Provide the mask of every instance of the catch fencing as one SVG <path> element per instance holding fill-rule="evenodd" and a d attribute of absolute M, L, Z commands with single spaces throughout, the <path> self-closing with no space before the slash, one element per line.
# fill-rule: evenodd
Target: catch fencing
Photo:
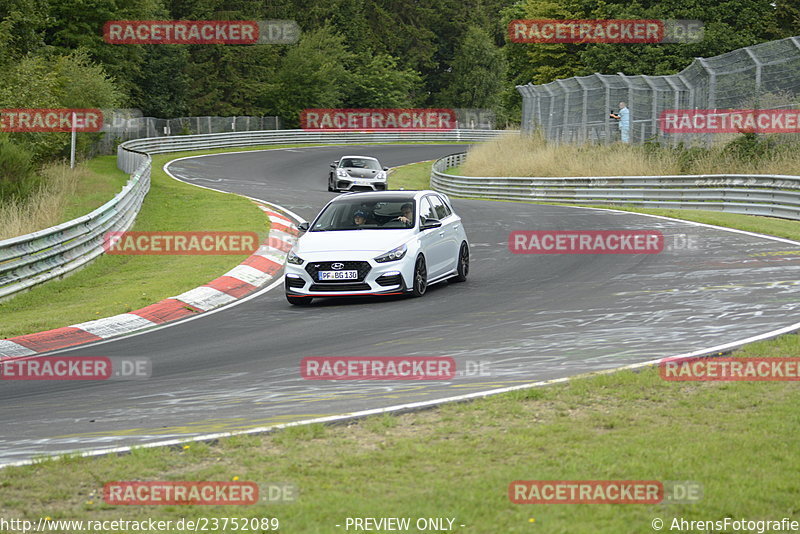
<path fill-rule="evenodd" d="M 137 139 L 164 136 L 176 136 L 259 131 L 268 130 L 279 130 L 281 126 L 280 118 L 276 116 L 236 116 L 230 117 L 210 116 L 184 117 L 169 119 L 136 116 L 133 111 L 119 110 L 109 113 L 105 121 L 103 131 L 104 135 L 92 145 L 91 155 L 102 154 L 112 154 L 121 142 Z"/>
<path fill-rule="evenodd" d="M 619 102 L 626 102 L 631 114 L 631 143 L 642 143 L 648 140 L 674 144 L 682 141 L 688 144 L 700 142 L 707 143 L 711 140 L 711 133 L 664 133 L 659 126 L 659 116 L 664 110 L 677 109 L 697 110 L 752 109 L 798 109 L 800 103 L 800 36 L 750 46 L 710 58 L 699 58 L 678 74 L 661 76 L 597 74 L 554 81 L 546 84 L 516 86 L 522 97 L 522 130 L 526 132 L 540 131 L 548 141 L 570 143 L 609 143 L 621 139 L 617 122 L 609 116 L 611 111 L 617 112 Z"/>

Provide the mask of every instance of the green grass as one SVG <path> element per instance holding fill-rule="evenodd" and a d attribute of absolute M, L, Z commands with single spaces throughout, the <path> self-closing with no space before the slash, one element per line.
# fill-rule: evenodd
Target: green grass
<path fill-rule="evenodd" d="M 128 175 L 116 167 L 116 156 L 101 156 L 88 161 L 84 164 L 90 172 L 86 178 L 78 183 L 75 194 L 68 201 L 62 223 L 87 214 L 104 204 L 116 195 L 128 181 Z"/>
<path fill-rule="evenodd" d="M 800 468 L 795 439 L 800 431 L 800 389 L 793 383 L 683 383 L 662 381 L 654 368 L 577 379 L 569 384 L 516 392 L 413 414 L 377 416 L 346 425 L 293 427 L 267 436 L 243 436 L 179 448 L 137 449 L 131 456 L 57 460 L 0 471 L 0 487 L 4 488 L 0 517 L 40 517 L 83 519 L 143 518 L 176 519 L 195 516 L 278 517 L 283 531 L 297 533 L 336 532 L 346 517 L 455 517 L 464 532 L 504 532 L 593 533 L 649 532 L 653 517 L 664 519 L 778 518 L 798 515 L 796 471 Z M 238 507 L 164 507 L 112 506 L 102 503 L 101 492 L 104 482 L 131 480 L 230 480 L 234 478 L 259 483 L 281 481 L 297 485 L 301 496 L 296 502 Z M 695 504 L 617 505 L 515 505 L 507 499 L 508 484 L 515 480 L 604 480 L 691 480 L 702 484 L 704 497 Z M 738 355 L 800 355 L 800 339 L 797 335 L 752 345 Z"/>
<path fill-rule="evenodd" d="M 0 339 L 51 329 L 132 311 L 204 284 L 223 274 L 242 261 L 247 256 L 112 256 L 104 255 L 84 269 L 62 280 L 53 281 L 0 304 Z M 177 156 L 170 154 L 154 157 L 151 189 L 134 226 L 134 231 L 254 231 L 263 237 L 268 231 L 268 221 L 252 202 L 236 195 L 213 192 L 173 180 L 163 172 L 162 166 Z M 117 192 L 125 180 L 124 175 L 115 169 L 115 156 L 104 156 L 91 161 L 90 166 L 97 174 L 97 181 L 102 183 L 101 174 L 108 173 L 107 183 L 87 184 L 88 192 L 70 210 L 73 216 L 84 214 L 101 205 Z"/>
<path fill-rule="evenodd" d="M 390 189 L 401 189 L 412 190 L 429 189 L 430 185 L 431 161 L 414 163 L 397 167 L 389 174 L 388 183 Z"/>

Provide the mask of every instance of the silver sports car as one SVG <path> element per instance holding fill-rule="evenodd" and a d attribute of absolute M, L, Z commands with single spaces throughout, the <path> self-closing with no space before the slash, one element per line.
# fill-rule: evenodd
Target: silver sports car
<path fill-rule="evenodd" d="M 344 156 L 338 160 L 332 163 L 328 179 L 328 191 L 383 191 L 387 189 L 387 175 L 388 167 L 382 167 L 377 158 L 362 156 Z"/>

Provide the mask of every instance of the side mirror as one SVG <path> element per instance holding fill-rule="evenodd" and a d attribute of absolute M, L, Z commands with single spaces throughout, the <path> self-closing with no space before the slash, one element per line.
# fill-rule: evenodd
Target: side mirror
<path fill-rule="evenodd" d="M 310 224 L 308 221 L 304 221 L 298 225 L 298 230 L 301 232 L 305 232 L 309 230 Z"/>
<path fill-rule="evenodd" d="M 429 218 L 424 221 L 420 226 L 420 230 L 425 230 L 442 227 L 441 221 L 437 219 L 433 218 Z"/>
<path fill-rule="evenodd" d="M 383 167 L 383 171 L 388 171 L 389 169 L 389 167 Z"/>
<path fill-rule="evenodd" d="M 334 162 L 336 163 L 331 163 L 330 166 L 332 168 L 336 168 L 336 167 L 338 164 L 338 162 Z"/>

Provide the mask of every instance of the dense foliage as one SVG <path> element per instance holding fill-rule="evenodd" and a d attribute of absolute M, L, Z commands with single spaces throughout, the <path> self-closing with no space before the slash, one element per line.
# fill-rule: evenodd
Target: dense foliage
<path fill-rule="evenodd" d="M 496 112 L 499 124 L 518 121 L 520 100 L 514 85 L 592 73 L 666 74 L 681 70 L 697 56 L 711 56 L 744 46 L 800 33 L 800 13 L 795 0 L 727 0 L 715 3 L 691 0 L 144 0 L 2 0 L 0 10 L 0 107 L 119 107 L 140 109 L 144 115 L 168 118 L 189 115 L 278 115 L 287 127 L 297 126 L 299 110 L 310 107 L 417 107 L 490 108 Z M 615 45 L 606 44 L 528 45 L 508 42 L 507 23 L 515 18 L 676 18 L 705 20 L 707 38 L 695 44 Z M 102 25 L 108 20 L 245 20 L 290 19 L 298 22 L 302 32 L 299 43 L 291 45 L 114 45 L 103 42 Z M 66 155 L 67 134 L 12 134 L 11 141 L 26 150 L 34 161 Z"/>

